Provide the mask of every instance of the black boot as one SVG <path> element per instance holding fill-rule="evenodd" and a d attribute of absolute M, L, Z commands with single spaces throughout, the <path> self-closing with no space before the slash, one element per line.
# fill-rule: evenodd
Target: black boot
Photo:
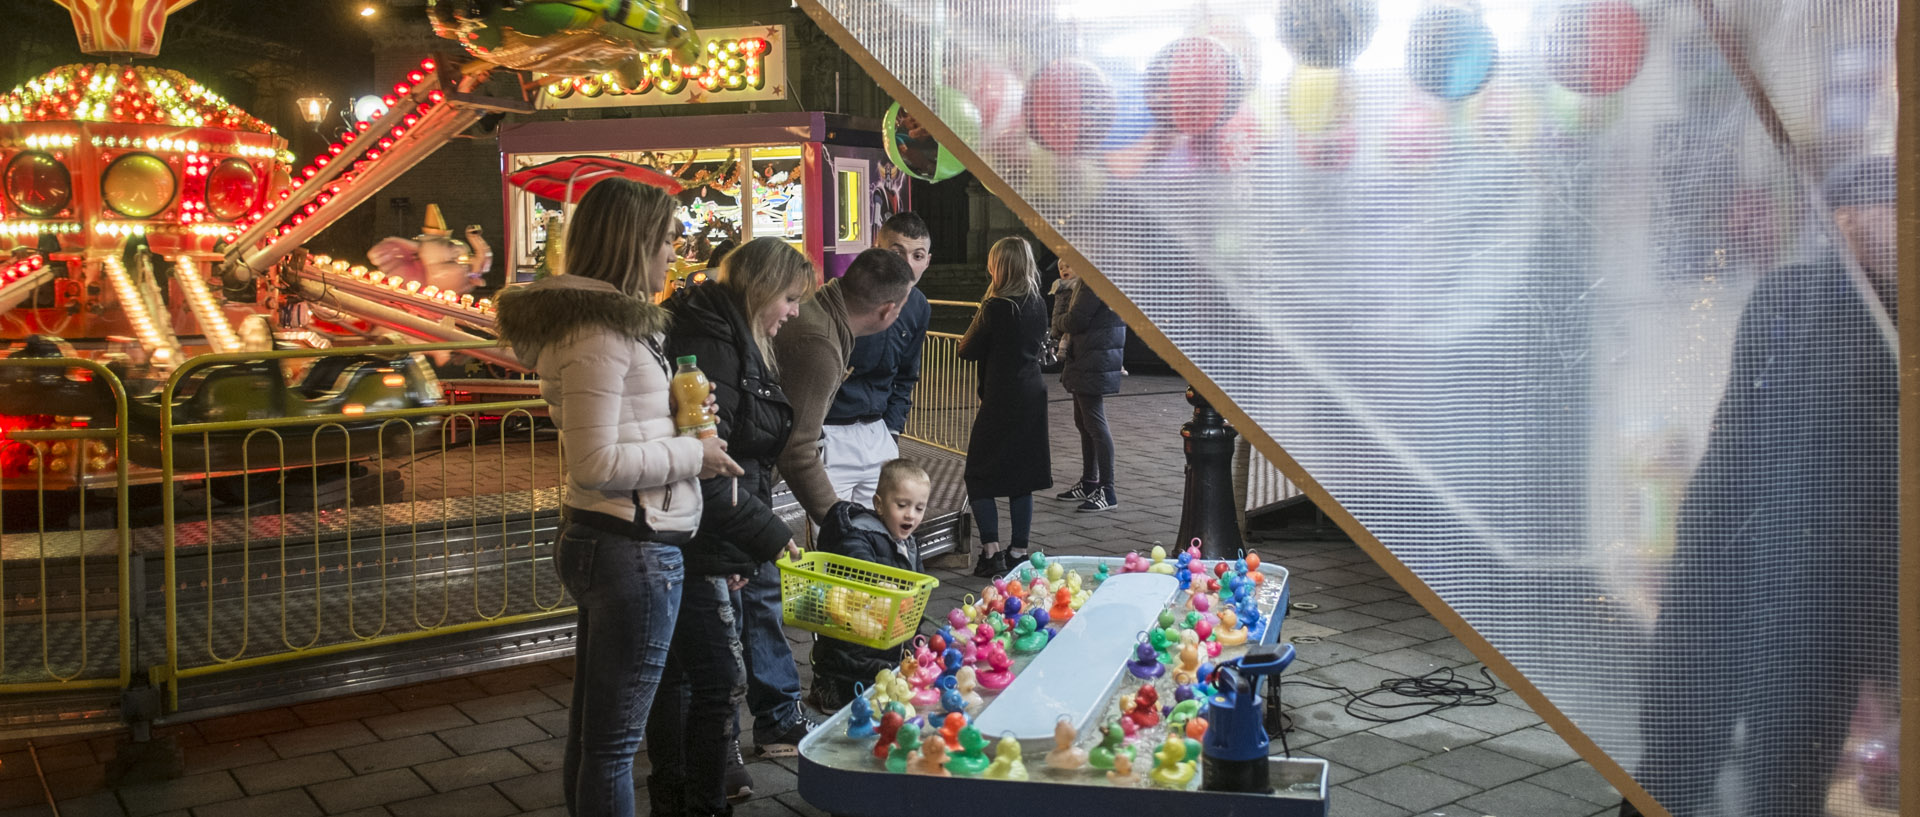
<path fill-rule="evenodd" d="M 1008 550 L 1002 549 L 992 554 L 980 556 L 972 575 L 979 578 L 991 578 L 1005 574 L 1008 569 Z"/>

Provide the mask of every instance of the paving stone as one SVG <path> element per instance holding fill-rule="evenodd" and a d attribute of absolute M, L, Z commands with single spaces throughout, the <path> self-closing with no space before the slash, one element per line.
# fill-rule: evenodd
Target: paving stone
<path fill-rule="evenodd" d="M 443 705 L 397 713 L 393 715 L 370 718 L 363 723 L 382 740 L 391 740 L 396 738 L 460 727 L 472 724 L 471 719 L 451 705 Z"/>
<path fill-rule="evenodd" d="M 364 774 L 439 760 L 452 757 L 454 753 L 430 733 L 418 735 L 338 750 L 337 754 L 355 774 Z"/>
<path fill-rule="evenodd" d="M 1384 653 L 1420 644 L 1420 640 L 1412 636 L 1376 627 L 1334 634 L 1328 637 L 1332 640 L 1377 653 Z"/>
<path fill-rule="evenodd" d="M 1476 663 L 1478 659 L 1462 642 L 1449 638 L 1434 640 L 1415 645 L 1414 649 L 1436 656 L 1453 667 Z"/>
<path fill-rule="evenodd" d="M 523 812 L 522 817 L 570 817 L 563 806 L 556 806 L 527 812 Z M 637 814 L 646 810 L 645 804 L 637 806 L 636 810 Z"/>
<path fill-rule="evenodd" d="M 569 716 L 568 710 L 561 708 L 555 710 L 536 713 L 528 716 L 527 719 L 539 727 L 550 736 L 557 737 L 563 737 L 567 732 Z"/>
<path fill-rule="evenodd" d="M 272 761 L 277 757 L 265 740 L 259 737 L 250 737 L 242 739 L 208 743 L 183 750 L 185 772 L 190 775 L 233 768 L 239 766 Z"/>
<path fill-rule="evenodd" d="M 393 769 L 385 771 L 316 784 L 308 788 L 309 793 L 328 814 L 336 814 L 377 805 L 382 805 L 432 794 L 432 789 L 410 769 Z"/>
<path fill-rule="evenodd" d="M 1361 693 L 1377 688 L 1380 682 L 1394 677 L 1394 673 L 1361 660 L 1350 660 L 1316 668 L 1301 674 L 1302 678 L 1325 684 L 1332 684 L 1342 686 L 1357 693 Z"/>
<path fill-rule="evenodd" d="M 1540 718 L 1530 711 L 1495 703 L 1488 706 L 1467 706 L 1451 708 L 1434 713 L 1438 717 L 1495 734 L 1500 734 L 1541 724 Z"/>
<path fill-rule="evenodd" d="M 1389 621 L 1402 621 L 1430 617 L 1425 609 L 1407 600 L 1384 600 L 1369 603 L 1350 608 L 1350 612 L 1372 616 Z"/>
<path fill-rule="evenodd" d="M 1428 754 L 1417 748 L 1366 732 L 1362 732 L 1329 739 L 1314 746 L 1309 754 L 1344 764 L 1364 773 L 1369 774 L 1424 758 Z"/>
<path fill-rule="evenodd" d="M 1460 798 L 1462 804 L 1487 814 L 1523 814 L 1529 817 L 1585 817 L 1593 811 L 1592 803 L 1524 781 L 1517 781 L 1476 795 Z"/>
<path fill-rule="evenodd" d="M 1317 612 L 1303 617 L 1306 621 L 1341 632 L 1348 632 L 1386 624 L 1389 620 L 1357 612 L 1350 608 L 1325 612 Z"/>
<path fill-rule="evenodd" d="M 96 765 L 99 761 L 90 742 L 78 741 L 55 745 L 45 748 L 35 747 L 38 760 L 41 771 L 48 773 L 69 769 Z M 22 760 L 26 760 L 28 769 L 31 770 L 31 760 L 23 754 Z"/>
<path fill-rule="evenodd" d="M 560 771 L 556 769 L 538 774 L 532 774 L 494 782 L 494 786 L 520 809 L 524 811 L 563 805 L 564 797 Z"/>
<path fill-rule="evenodd" d="M 1575 751 L 1556 735 L 1536 729 L 1524 729 L 1493 737 L 1483 741 L 1479 745 L 1546 767 L 1558 767 L 1581 759 Z"/>
<path fill-rule="evenodd" d="M 547 685 L 540 688 L 542 692 L 565 708 L 570 705 L 573 683 L 570 678 L 561 682 Z"/>
<path fill-rule="evenodd" d="M 505 796 L 491 786 L 483 785 L 420 798 L 390 803 L 387 809 L 396 817 L 498 817 L 517 813 L 518 809 Z"/>
<path fill-rule="evenodd" d="M 208 720 L 196 724 L 197 730 L 205 741 L 210 743 L 233 741 L 248 737 L 252 737 L 295 730 L 307 726 L 290 710 L 282 708 L 247 713 Z"/>
<path fill-rule="evenodd" d="M 1365 731 L 1376 724 L 1356 718 L 1347 713 L 1342 702 L 1338 700 L 1330 700 L 1297 708 L 1292 712 L 1297 726 L 1327 737 L 1333 737 Z"/>
<path fill-rule="evenodd" d="M 1435 754 L 1418 761 L 1415 765 L 1482 789 L 1488 789 L 1531 776 L 1543 770 L 1540 766 L 1479 746 L 1468 746 Z"/>
<path fill-rule="evenodd" d="M 1439 718 L 1419 717 L 1404 721 L 1376 726 L 1369 733 L 1396 740 L 1431 753 L 1442 752 L 1471 745 L 1491 737 L 1488 733 Z"/>
<path fill-rule="evenodd" d="M 747 768 L 754 781 L 754 794 L 756 798 L 797 791 L 798 783 L 797 775 L 791 770 L 773 763 L 759 762 L 748 764 Z"/>
<path fill-rule="evenodd" d="M 483 724 L 479 724 L 440 731 L 436 733 L 441 740 L 458 754 L 472 754 L 546 740 L 550 737 L 545 731 L 524 718 L 511 718 Z"/>
<path fill-rule="evenodd" d="M 304 722 L 310 725 L 317 726 L 390 714 L 400 711 L 391 701 L 378 694 L 366 694 L 318 701 L 291 707 L 292 712 Z"/>
<path fill-rule="evenodd" d="M 1329 792 L 1328 803 L 1329 813 L 1340 817 L 1405 817 L 1407 812 L 1404 808 L 1380 801 L 1344 786 L 1336 786 Z"/>
<path fill-rule="evenodd" d="M 61 817 L 124 817 L 125 812 L 113 791 L 97 791 L 67 799 L 56 799 Z M 24 811 L 21 817 L 30 814 L 34 817 L 44 817 L 48 812 L 44 805 L 39 805 L 35 811 Z"/>
<path fill-rule="evenodd" d="M 1315 643 L 1295 643 L 1296 653 L 1296 663 L 1303 661 L 1316 667 L 1327 666 L 1363 658 L 1371 654 L 1367 650 L 1339 642 L 1323 640 Z"/>
<path fill-rule="evenodd" d="M 10 809 L 25 806 L 44 808 L 45 795 L 37 777 L 23 777 L 0 782 L 0 809 Z"/>
<path fill-rule="evenodd" d="M 1442 625 L 1430 617 L 1420 617 L 1401 620 L 1381 625 L 1386 629 L 1403 633 L 1427 640 L 1446 639 L 1454 639 L 1453 634 Z"/>
<path fill-rule="evenodd" d="M 359 721 L 344 721 L 336 723 L 299 729 L 265 736 L 265 740 L 280 757 L 287 758 L 372 743 L 379 738 Z"/>
<path fill-rule="evenodd" d="M 1292 578 L 1294 585 L 1291 603 L 1305 603 L 1315 605 L 1310 609 L 1293 611 L 1290 616 L 1314 615 L 1320 613 L 1329 612 L 1354 606 L 1362 603 L 1325 594 L 1322 586 L 1310 584 L 1297 573 Z"/>
<path fill-rule="evenodd" d="M 519 717 L 561 709 L 560 705 L 547 695 L 535 689 L 524 689 L 516 691 L 494 694 L 468 701 L 460 702 L 454 705 L 476 723 L 484 723 L 512 717 Z"/>
<path fill-rule="evenodd" d="M 1399 766 L 1350 782 L 1347 786 L 1367 796 L 1398 806 L 1407 811 L 1420 811 L 1458 800 L 1475 793 L 1476 787 L 1412 766 Z"/>
<path fill-rule="evenodd" d="M 1387 670 L 1392 674 L 1402 677 L 1420 677 L 1442 669 L 1453 669 L 1453 665 L 1429 653 L 1409 648 L 1401 648 L 1369 655 L 1359 660 L 1365 663 Z"/>
<path fill-rule="evenodd" d="M 248 794 L 258 794 L 303 786 L 352 776 L 353 772 L 336 756 L 330 753 L 321 753 L 235 768 L 231 773 Z"/>
<path fill-rule="evenodd" d="M 1600 773 L 1587 763 L 1580 762 L 1553 769 L 1526 779 L 1531 783 L 1582 799 L 1600 805 L 1617 804 L 1624 798 Z"/>
<path fill-rule="evenodd" d="M 1316 584 L 1329 590 L 1352 585 L 1361 585 L 1377 578 L 1345 569 L 1343 566 L 1317 570 L 1311 572 L 1311 580 Z"/>
<path fill-rule="evenodd" d="M 300 789 L 293 789 L 197 807 L 192 810 L 194 817 L 291 817 L 319 817 L 322 813 L 319 807 L 305 791 Z"/>
<path fill-rule="evenodd" d="M 108 788 L 105 781 L 105 766 L 101 764 L 92 764 L 86 766 L 64 769 L 46 774 L 46 784 L 56 800 L 74 798 L 102 791 Z"/>
<path fill-rule="evenodd" d="M 570 678 L 553 667 L 549 661 L 476 675 L 471 679 L 474 684 L 490 695 L 529 689 L 536 689 L 556 683 L 565 683 L 570 686 Z"/>
<path fill-rule="evenodd" d="M 413 710 L 477 699 L 486 696 L 485 692 L 470 680 L 461 678 L 409 686 L 386 691 L 381 694 L 402 710 Z"/>
<path fill-rule="evenodd" d="M 775 799 L 786 807 L 802 817 L 830 817 L 827 813 L 815 808 L 796 793 L 778 795 Z"/>
<path fill-rule="evenodd" d="M 752 800 L 734 807 L 733 811 L 734 817 L 795 817 L 795 812 L 776 799 L 772 798 Z"/>
<path fill-rule="evenodd" d="M 131 817 L 144 817 L 162 812 L 235 799 L 244 796 L 240 786 L 227 771 L 217 771 L 149 784 L 122 788 L 118 792 L 121 802 Z"/>
<path fill-rule="evenodd" d="M 507 748 L 495 750 L 413 765 L 412 769 L 438 791 L 448 792 L 531 774 L 533 769 Z"/>

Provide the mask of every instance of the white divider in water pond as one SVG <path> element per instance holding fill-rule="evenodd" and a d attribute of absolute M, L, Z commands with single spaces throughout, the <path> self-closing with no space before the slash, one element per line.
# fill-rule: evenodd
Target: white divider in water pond
<path fill-rule="evenodd" d="M 1083 737 L 1120 683 L 1140 634 L 1151 627 L 1179 590 L 1173 576 L 1150 573 L 1114 575 L 1102 583 L 1054 639 L 977 718 L 976 726 L 989 740 L 1010 732 L 1028 753 L 1052 749 L 1056 721 L 1066 716 Z"/>

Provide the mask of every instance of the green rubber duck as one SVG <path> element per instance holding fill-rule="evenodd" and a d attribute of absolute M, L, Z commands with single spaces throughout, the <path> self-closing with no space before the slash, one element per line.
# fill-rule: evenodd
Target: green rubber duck
<path fill-rule="evenodd" d="M 1093 580 L 1096 584 L 1104 582 L 1109 576 L 1109 566 L 1104 562 L 1097 565 L 1094 573 Z"/>
<path fill-rule="evenodd" d="M 920 746 L 920 728 L 910 722 L 902 725 L 896 734 L 895 740 L 888 754 L 885 766 L 890 773 L 906 773 L 911 753 Z"/>
<path fill-rule="evenodd" d="M 1156 627 L 1148 631 L 1148 642 L 1157 654 L 1160 662 L 1169 665 L 1176 664 L 1179 640 L 1172 638 L 1167 630 Z"/>
<path fill-rule="evenodd" d="M 1022 614 L 1016 626 L 1014 642 L 1012 648 L 1016 654 L 1030 654 L 1040 652 L 1048 642 L 1047 632 L 1038 629 L 1037 621 L 1032 615 Z"/>
<path fill-rule="evenodd" d="M 961 748 L 949 760 L 945 768 L 955 776 L 974 777 L 985 771 L 991 762 L 984 750 L 988 742 L 975 726 L 969 724 L 959 731 L 957 738 Z"/>
<path fill-rule="evenodd" d="M 1114 769 L 1113 760 L 1116 754 L 1123 754 L 1131 760 L 1136 757 L 1134 748 L 1126 744 L 1124 731 L 1118 723 L 1108 724 L 1101 743 L 1088 751 L 1088 765 L 1098 769 L 1109 770 Z"/>

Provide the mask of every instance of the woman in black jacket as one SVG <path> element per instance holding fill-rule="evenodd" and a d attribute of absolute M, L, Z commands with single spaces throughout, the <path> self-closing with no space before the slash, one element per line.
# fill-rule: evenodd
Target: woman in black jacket
<path fill-rule="evenodd" d="M 692 356 L 713 385 L 719 434 L 745 475 L 702 481 L 705 509 L 699 533 L 686 549 L 687 585 L 658 697 L 663 703 L 650 722 L 646 737 L 654 767 L 647 789 L 655 815 L 710 815 L 731 813 L 726 800 L 751 783 L 740 768 L 734 714 L 745 695 L 746 673 L 731 594 L 792 544 L 790 530 L 771 509 L 774 461 L 791 431 L 792 413 L 771 365 L 770 339 L 813 290 L 815 270 L 803 255 L 778 239 L 766 238 L 748 243 L 725 258 L 719 282 L 687 287 L 665 303 L 673 318 L 666 345 L 674 357 Z"/>
<path fill-rule="evenodd" d="M 1126 324 L 1084 282 L 1074 278 L 1065 258 L 1060 265 L 1063 280 L 1073 280 L 1072 286 L 1063 286 L 1057 297 L 1068 305 L 1055 308 L 1055 330 L 1063 336 L 1060 349 L 1064 363 L 1061 382 L 1073 399 L 1075 425 L 1081 436 L 1083 468 L 1080 482 L 1056 498 L 1079 502 L 1078 512 L 1100 512 L 1118 507 L 1114 479 L 1114 446 L 1104 413 L 1104 396 L 1119 391 L 1125 344 Z"/>
<path fill-rule="evenodd" d="M 1003 573 L 1024 554 L 1029 542 L 1033 492 L 1052 486 L 1047 424 L 1047 393 L 1037 360 L 1049 325 L 1047 309 L 1039 290 L 1037 268 L 1029 244 L 1016 236 L 999 240 L 989 252 L 988 267 L 991 281 L 987 295 L 957 350 L 959 359 L 979 362 L 979 408 L 970 436 L 964 474 L 970 506 L 983 546 L 974 575 L 984 577 Z M 1007 548 L 1000 547 L 995 497 L 1008 497 L 1012 532 Z"/>

